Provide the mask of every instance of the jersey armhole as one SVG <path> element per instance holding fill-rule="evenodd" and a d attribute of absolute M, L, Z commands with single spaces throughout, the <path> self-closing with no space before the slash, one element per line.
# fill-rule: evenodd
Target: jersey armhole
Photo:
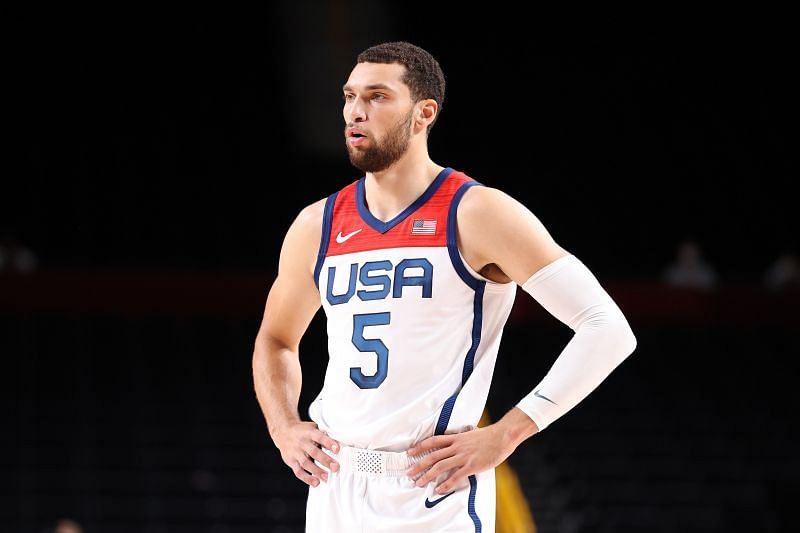
<path fill-rule="evenodd" d="M 463 196 L 470 187 L 477 186 L 485 186 L 481 183 L 474 180 L 461 185 L 454 195 L 449 208 L 447 228 L 447 246 L 451 261 L 455 269 L 461 278 L 466 284 L 474 289 L 483 282 L 487 288 L 492 288 L 497 287 L 501 289 L 515 283 L 512 281 L 503 283 L 494 281 L 481 275 L 477 272 L 469 265 L 458 247 L 456 238 L 457 216 L 457 208 Z"/>
<path fill-rule="evenodd" d="M 486 281 L 476 276 L 474 270 L 469 267 L 464 260 L 458 247 L 456 238 L 457 218 L 457 208 L 463 196 L 470 187 L 483 185 L 475 180 L 465 182 L 457 189 L 452 198 L 448 209 L 447 226 L 447 246 L 448 252 L 452 265 L 459 276 L 468 286 L 474 290 L 478 290 L 480 285 Z"/>
<path fill-rule="evenodd" d="M 326 201 L 322 223 L 322 230 L 318 254 L 316 264 L 314 270 L 314 281 L 319 291 L 319 277 L 322 265 L 326 256 L 330 238 L 333 210 L 338 193 L 338 191 L 329 196 Z"/>

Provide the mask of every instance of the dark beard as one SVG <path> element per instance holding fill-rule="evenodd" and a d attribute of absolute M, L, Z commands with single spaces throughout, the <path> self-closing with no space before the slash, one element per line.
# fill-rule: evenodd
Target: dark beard
<path fill-rule="evenodd" d="M 364 172 L 379 172 L 386 169 L 402 157 L 407 151 L 411 136 L 410 127 L 412 120 L 412 111 L 407 116 L 395 125 L 380 142 L 375 141 L 373 147 L 365 150 L 355 148 L 346 143 L 350 161 L 352 165 Z"/>

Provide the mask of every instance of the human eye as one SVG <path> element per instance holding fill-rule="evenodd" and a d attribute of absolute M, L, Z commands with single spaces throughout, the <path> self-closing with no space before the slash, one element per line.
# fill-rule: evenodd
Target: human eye
<path fill-rule="evenodd" d="M 387 96 L 381 93 L 374 93 L 371 97 L 372 100 L 375 100 L 380 101 L 385 99 L 386 97 Z"/>
<path fill-rule="evenodd" d="M 343 99 L 345 102 L 349 102 L 353 100 L 354 96 L 352 93 L 344 93 L 343 95 Z"/>

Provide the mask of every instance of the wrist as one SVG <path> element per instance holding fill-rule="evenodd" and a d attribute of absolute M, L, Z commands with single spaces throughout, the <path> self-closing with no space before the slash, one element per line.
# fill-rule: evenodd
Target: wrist
<path fill-rule="evenodd" d="M 300 419 L 286 416 L 279 421 L 267 424 L 268 432 L 274 443 L 279 447 L 279 443 L 293 425 L 300 422 Z"/>
<path fill-rule="evenodd" d="M 539 429 L 535 422 L 523 411 L 516 406 L 509 411 L 495 424 L 500 432 L 500 435 L 504 442 L 513 450 L 527 439 L 537 433 Z"/>

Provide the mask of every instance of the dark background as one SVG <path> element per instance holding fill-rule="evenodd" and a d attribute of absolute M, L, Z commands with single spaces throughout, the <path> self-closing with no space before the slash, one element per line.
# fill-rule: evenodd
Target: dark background
<path fill-rule="evenodd" d="M 347 160 L 342 140 L 341 89 L 360 49 L 386 39 L 408 39 L 429 49 L 443 65 L 449 87 L 440 121 L 430 134 L 431 157 L 521 199 L 562 243 L 591 267 L 627 313 L 640 342 L 636 352 L 583 404 L 511 456 L 540 531 L 787 531 L 798 523 L 792 511 L 799 471 L 793 390 L 798 368 L 796 293 L 767 291 L 763 276 L 780 254 L 797 250 L 796 197 L 788 191 L 796 169 L 795 40 L 778 17 L 740 16 L 676 26 L 665 32 L 640 23 L 635 31 L 612 16 L 584 27 L 500 9 L 469 14 L 469 24 L 454 22 L 444 8 L 397 9 L 389 2 L 303 2 L 252 7 L 65 8 L 14 13 L 6 74 L 8 152 L 0 216 L 0 239 L 6 250 L 28 249 L 28 267 L 0 269 L 0 352 L 7 363 L 8 420 L 3 457 L 6 531 L 42 531 L 59 516 L 75 517 L 88 532 L 301 531 L 304 493 L 269 441 L 252 389 L 251 348 L 284 233 L 298 210 L 360 176 Z M 498 417 L 541 378 L 570 332 L 533 306 L 522 303 L 509 323 L 488 408 Z M 720 277 L 714 290 L 699 291 L 664 287 L 661 274 L 683 239 L 695 239 Z M 304 404 L 321 383 L 325 347 L 319 316 L 304 343 Z"/>

